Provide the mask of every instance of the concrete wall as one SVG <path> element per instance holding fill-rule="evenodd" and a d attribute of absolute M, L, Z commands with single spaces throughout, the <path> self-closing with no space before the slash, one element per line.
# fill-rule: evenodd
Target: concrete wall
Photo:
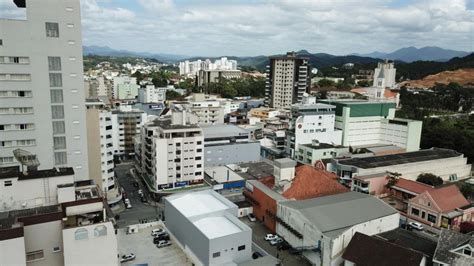
<path fill-rule="evenodd" d="M 16 178 L 2 179 L 0 186 L 0 211 L 4 211 L 8 210 L 30 208 L 57 204 L 57 186 L 61 184 L 74 183 L 74 175 L 69 176 L 65 176 L 22 180 L 20 181 Z M 12 186 L 4 186 L 3 182 L 12 180 Z"/>
<path fill-rule="evenodd" d="M 26 261 L 25 241 L 24 237 L 19 237 L 17 238 L 0 241 L 0 265 L 26 265 Z"/>
<path fill-rule="evenodd" d="M 104 265 L 117 266 L 118 262 L 118 254 L 117 241 L 114 228 L 111 222 L 105 222 L 101 223 L 98 223 L 86 226 L 76 227 L 62 230 L 64 246 L 64 265 Z M 88 239 L 75 240 L 75 232 L 79 229 L 84 229 L 88 230 Z M 107 234 L 103 236 L 95 236 L 94 229 L 101 226 L 105 226 L 107 229 Z"/>
<path fill-rule="evenodd" d="M 209 253 L 209 265 L 223 265 L 231 263 L 241 263 L 247 261 L 251 258 L 252 252 L 252 231 L 244 231 L 238 233 L 210 240 Z M 220 256 L 216 258 L 213 258 L 212 254 L 216 252 L 220 252 Z M 240 251 L 238 249 L 239 246 L 245 246 L 245 249 Z"/>
<path fill-rule="evenodd" d="M 101 162 L 101 154 L 100 137 L 101 139 L 100 130 L 100 122 L 99 118 L 100 110 L 96 109 L 89 109 L 86 111 L 87 123 L 88 155 L 89 171 L 89 177 L 97 183 L 103 191 L 104 188 L 102 181 Z"/>
<path fill-rule="evenodd" d="M 61 233 L 62 225 L 62 221 L 53 221 L 50 222 L 32 225 L 24 227 L 25 249 L 26 253 L 34 251 L 43 250 L 44 254 L 44 260 L 38 260 L 33 262 L 27 263 L 27 265 L 36 266 L 56 266 L 64 265 L 63 250 L 63 241 Z M 61 251 L 59 252 L 53 252 L 53 247 L 59 247 Z"/>
<path fill-rule="evenodd" d="M 260 160 L 260 142 L 250 142 L 248 143 L 241 143 L 218 145 L 208 146 L 204 146 L 204 163 L 205 167 L 222 165 L 243 163 L 248 162 L 254 162 Z"/>

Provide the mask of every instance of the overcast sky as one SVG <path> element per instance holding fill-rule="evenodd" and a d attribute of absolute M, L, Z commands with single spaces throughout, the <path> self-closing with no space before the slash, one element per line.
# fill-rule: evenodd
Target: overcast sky
<path fill-rule="evenodd" d="M 390 52 L 399 48 L 409 46 L 439 46 L 443 48 L 468 51 L 474 51 L 474 0 L 81 0 L 83 32 L 83 44 L 105 46 L 117 49 L 188 55 L 215 56 L 222 55 L 268 55 L 294 50 L 306 49 L 311 52 L 323 52 L 335 54 L 365 53 L 375 51 Z M 12 4 L 14 0 L 0 0 L 0 17 L 19 17 L 22 13 Z"/>

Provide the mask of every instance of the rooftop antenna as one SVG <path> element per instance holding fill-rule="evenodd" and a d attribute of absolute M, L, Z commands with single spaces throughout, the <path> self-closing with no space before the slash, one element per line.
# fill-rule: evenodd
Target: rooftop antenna
<path fill-rule="evenodd" d="M 15 157 L 17 161 L 21 163 L 21 169 L 23 173 L 25 173 L 29 171 L 35 171 L 37 170 L 39 165 L 40 165 L 39 161 L 37 158 L 37 156 L 25 150 L 21 149 L 16 149 L 13 151 L 14 157 Z M 25 172 L 24 166 L 28 167 L 27 168 Z"/>

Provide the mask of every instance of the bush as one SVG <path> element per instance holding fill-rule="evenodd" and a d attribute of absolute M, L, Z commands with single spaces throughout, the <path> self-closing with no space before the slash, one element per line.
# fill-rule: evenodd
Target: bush
<path fill-rule="evenodd" d="M 443 184 L 443 180 L 440 177 L 430 173 L 423 173 L 419 175 L 416 181 L 433 186 L 438 186 Z"/>

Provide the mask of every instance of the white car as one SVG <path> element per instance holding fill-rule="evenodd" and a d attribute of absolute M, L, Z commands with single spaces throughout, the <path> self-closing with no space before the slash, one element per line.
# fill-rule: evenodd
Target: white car
<path fill-rule="evenodd" d="M 129 261 L 134 260 L 136 256 L 134 255 L 136 254 L 131 253 L 129 254 L 123 255 L 120 260 L 120 264 L 121 263 Z"/>
<path fill-rule="evenodd" d="M 247 216 L 249 220 L 249 221 L 254 222 L 256 221 L 256 216 L 253 214 L 251 213 L 247 215 Z"/>
<path fill-rule="evenodd" d="M 424 229 L 423 225 L 417 222 L 409 222 L 408 225 L 413 228 L 417 230 L 422 231 Z"/>
<path fill-rule="evenodd" d="M 158 229 L 154 229 L 151 231 L 151 235 L 154 236 L 159 235 L 167 232 L 163 229 L 161 228 Z"/>
<path fill-rule="evenodd" d="M 273 246 L 274 246 L 283 242 L 283 239 L 278 237 L 279 238 L 270 241 L 270 245 Z"/>
<path fill-rule="evenodd" d="M 267 234 L 264 239 L 267 241 L 271 241 L 279 238 L 279 237 L 278 235 L 268 234 Z"/>
<path fill-rule="evenodd" d="M 159 244 L 156 244 L 157 248 L 161 248 L 163 247 L 170 246 L 171 244 L 171 242 L 167 240 L 162 240 L 157 243 Z"/>

